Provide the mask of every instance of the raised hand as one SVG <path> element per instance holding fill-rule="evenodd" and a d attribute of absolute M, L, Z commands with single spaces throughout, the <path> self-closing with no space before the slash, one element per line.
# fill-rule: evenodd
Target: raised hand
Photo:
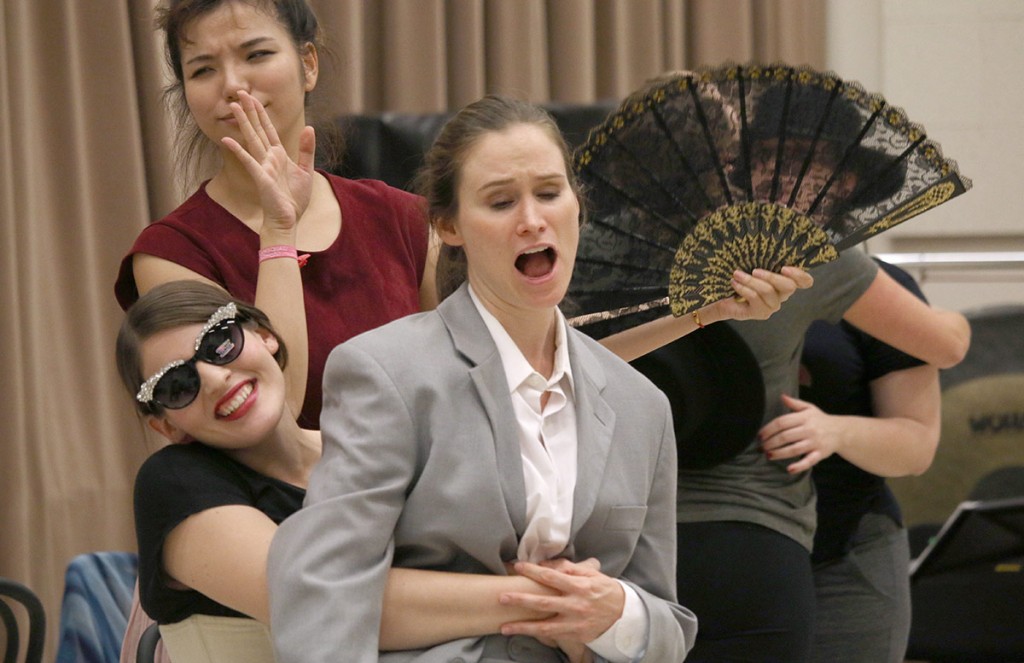
<path fill-rule="evenodd" d="M 282 144 L 276 129 L 262 104 L 245 91 L 239 91 L 239 101 L 229 105 L 244 139 L 244 146 L 231 137 L 222 137 L 222 142 L 243 165 L 257 186 L 264 215 L 264 224 L 280 230 L 292 230 L 310 202 L 314 176 L 315 137 L 313 127 L 306 126 L 300 134 L 297 161 L 293 161 Z"/>

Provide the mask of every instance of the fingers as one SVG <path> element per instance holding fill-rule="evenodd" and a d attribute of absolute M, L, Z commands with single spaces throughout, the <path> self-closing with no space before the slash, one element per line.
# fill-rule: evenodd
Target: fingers
<path fill-rule="evenodd" d="M 276 130 L 264 106 L 258 100 L 244 92 L 239 93 L 250 99 L 258 122 L 256 126 L 268 145 L 276 145 L 280 144 L 280 139 Z"/>
<path fill-rule="evenodd" d="M 262 161 L 266 154 L 269 145 L 266 141 L 265 133 L 258 132 L 254 126 L 254 122 L 259 121 L 253 105 L 254 99 L 243 92 L 239 92 L 239 101 L 230 103 L 229 107 L 234 117 L 246 149 L 257 161 Z"/>
<path fill-rule="evenodd" d="M 742 296 L 754 305 L 755 301 L 760 301 L 770 308 L 777 309 L 779 304 L 795 290 L 795 286 L 790 279 L 762 269 L 755 269 L 752 273 L 748 274 L 740 270 L 736 271 L 733 276 L 733 288 Z"/>
<path fill-rule="evenodd" d="M 811 451 L 801 459 L 788 465 L 786 469 L 789 474 L 796 474 L 811 470 L 814 466 L 824 458 L 824 455 L 817 451 Z"/>
<path fill-rule="evenodd" d="M 575 562 L 562 558 L 539 561 L 539 565 L 571 575 L 589 575 L 600 571 L 601 566 L 600 561 L 595 558 L 589 558 L 580 562 Z"/>
<path fill-rule="evenodd" d="M 270 140 L 264 122 L 270 124 L 269 118 L 260 102 L 244 91 L 239 91 L 239 102 L 246 118 L 245 126 L 240 126 L 243 132 L 243 136 L 247 139 L 250 150 L 258 150 L 252 154 L 258 159 L 262 159 L 262 155 L 274 144 Z"/>
<path fill-rule="evenodd" d="M 798 267 L 786 266 L 777 273 L 762 269 L 755 269 L 749 274 L 741 270 L 734 271 L 731 284 L 737 296 L 729 300 L 723 300 L 721 311 L 723 319 L 745 320 L 750 319 L 767 319 L 781 308 L 782 304 L 786 301 L 799 289 L 810 287 L 813 283 L 813 276 Z"/>
<path fill-rule="evenodd" d="M 800 268 L 792 266 L 785 266 L 779 271 L 782 275 L 791 279 L 796 285 L 797 289 L 803 289 L 810 288 L 813 284 L 814 280 L 812 275 L 806 271 Z"/>
<path fill-rule="evenodd" d="M 229 106 L 237 124 L 247 150 L 258 162 L 262 162 L 271 148 L 282 144 L 274 125 L 262 103 L 256 98 L 244 91 L 239 91 L 239 98 L 237 102 L 232 102 Z"/>
<path fill-rule="evenodd" d="M 220 142 L 231 151 L 234 155 L 250 172 L 254 172 L 253 169 L 259 170 L 259 164 L 245 148 L 234 139 L 230 137 L 223 137 Z"/>
<path fill-rule="evenodd" d="M 526 562 L 517 562 L 514 567 L 517 574 L 528 578 L 563 593 L 569 592 L 575 588 L 573 576 L 550 566 Z M 567 559 L 564 564 L 571 564 Z"/>
<path fill-rule="evenodd" d="M 626 598 L 622 583 L 595 570 L 595 560 L 578 563 L 552 561 L 551 566 L 522 562 L 515 564 L 516 573 L 558 591 L 558 595 L 519 593 L 504 593 L 498 598 L 502 604 L 517 606 L 536 612 L 554 614 L 549 619 L 509 623 L 502 626 L 501 631 L 504 635 L 526 635 L 560 641 L 590 642 L 605 631 L 621 616 Z M 564 572 L 550 566 L 569 569 L 571 573 Z"/>

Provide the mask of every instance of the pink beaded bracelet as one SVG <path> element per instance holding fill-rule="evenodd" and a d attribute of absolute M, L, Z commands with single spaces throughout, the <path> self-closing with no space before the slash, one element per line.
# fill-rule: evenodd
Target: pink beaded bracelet
<path fill-rule="evenodd" d="M 305 254 L 299 255 L 294 246 L 286 245 L 275 245 L 259 249 L 258 254 L 258 258 L 260 263 L 268 260 L 280 258 L 289 258 L 296 259 L 301 267 L 305 265 L 309 258 L 309 254 Z"/>

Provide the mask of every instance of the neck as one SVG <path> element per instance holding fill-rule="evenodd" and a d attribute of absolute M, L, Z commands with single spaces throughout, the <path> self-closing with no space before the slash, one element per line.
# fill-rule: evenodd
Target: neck
<path fill-rule="evenodd" d="M 553 308 L 544 311 L 530 312 L 525 315 L 504 315 L 491 311 L 503 326 L 526 359 L 535 370 L 546 378 L 550 377 L 554 369 L 556 331 L 559 320 Z"/>
<path fill-rule="evenodd" d="M 208 195 L 219 204 L 252 227 L 262 219 L 262 210 L 259 203 L 259 193 L 255 183 L 239 161 L 232 154 L 223 154 L 223 164 L 207 185 L 206 190 Z M 258 231 L 258 227 L 253 228 Z"/>
<path fill-rule="evenodd" d="M 310 473 L 320 455 L 319 432 L 300 428 L 292 416 L 285 416 L 274 431 L 258 444 L 242 449 L 226 451 L 233 459 L 264 475 L 302 487 L 307 486 Z"/>

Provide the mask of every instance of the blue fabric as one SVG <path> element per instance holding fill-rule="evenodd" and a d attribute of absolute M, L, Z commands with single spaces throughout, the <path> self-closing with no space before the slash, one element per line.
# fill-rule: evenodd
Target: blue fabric
<path fill-rule="evenodd" d="M 69 563 L 66 574 L 59 629 L 59 647 L 55 663 L 118 663 L 131 604 L 138 563 L 137 554 L 125 552 L 96 552 L 77 556 Z"/>

